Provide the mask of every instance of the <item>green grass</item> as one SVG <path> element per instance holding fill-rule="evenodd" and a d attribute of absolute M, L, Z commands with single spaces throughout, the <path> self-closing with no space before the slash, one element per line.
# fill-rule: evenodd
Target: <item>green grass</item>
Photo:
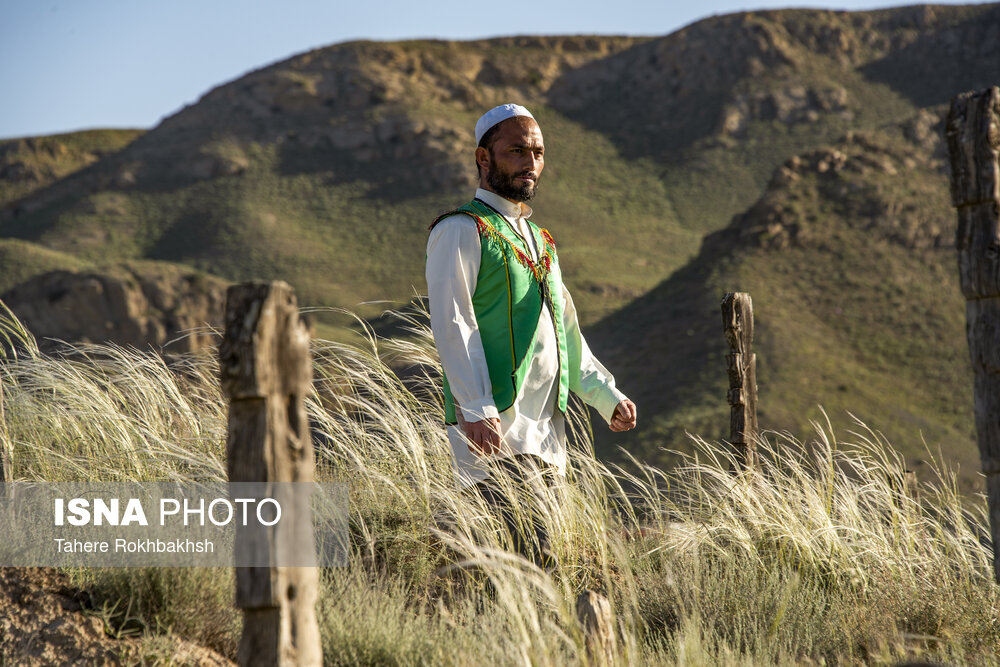
<path fill-rule="evenodd" d="M 4 268 L 0 278 L 0 294 L 31 278 L 50 271 L 59 270 L 83 270 L 94 268 L 91 264 L 72 255 L 52 250 L 41 245 L 16 239 L 0 239 L 0 263 Z"/>
<path fill-rule="evenodd" d="M 318 608 L 326 664 L 587 664 L 584 639 L 573 610 L 576 593 L 585 588 L 600 590 L 612 601 L 622 664 L 889 664 L 906 659 L 938 660 L 950 664 L 990 664 L 1000 652 L 999 591 L 992 581 L 991 549 L 981 541 L 986 521 L 985 499 L 961 496 L 955 474 L 937 459 L 920 476 L 920 499 L 901 494 L 904 462 L 880 436 L 858 423 L 848 444 L 837 440 L 829 423 L 819 423 L 810 442 L 767 433 L 758 443 L 763 459 L 758 472 L 733 476 L 725 449 L 698 438 L 672 471 L 637 464 L 630 474 L 594 460 L 585 422 L 577 420 L 566 483 L 535 497 L 522 497 L 521 511 L 543 510 L 560 564 L 552 574 L 543 572 L 509 552 L 510 538 L 477 500 L 456 491 L 442 421 L 430 332 L 418 328 L 409 339 L 371 340 L 368 349 L 317 340 L 314 345 L 315 393 L 307 399 L 311 422 L 322 436 L 316 446 L 319 478 L 350 481 L 350 542 L 348 566 L 323 570 Z M 8 318 L 4 337 L 20 340 L 20 353 L 0 360 L 14 480 L 222 479 L 225 415 L 212 355 L 187 356 L 181 375 L 141 352 L 89 345 L 72 359 L 43 356 L 33 347 L 29 336 Z M 231 605 L 232 578 L 225 568 L 120 570 L 74 569 L 74 582 L 91 592 L 94 608 L 112 635 L 139 635 L 143 659 L 166 661 L 170 636 L 184 637 L 233 656 L 240 622 Z M 404 386 L 383 362 L 392 360 L 422 363 L 430 375 Z M 486 577 L 494 583 L 495 602 L 481 603 Z"/>

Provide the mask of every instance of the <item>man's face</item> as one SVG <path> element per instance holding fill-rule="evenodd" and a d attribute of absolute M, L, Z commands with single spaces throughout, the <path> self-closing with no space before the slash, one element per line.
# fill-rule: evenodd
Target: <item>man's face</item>
<path fill-rule="evenodd" d="M 509 200 L 519 202 L 528 202 L 536 193 L 537 183 L 544 166 L 544 144 L 540 128 L 534 119 L 522 116 L 505 120 L 498 126 L 496 139 L 489 151 L 481 147 L 476 149 L 476 158 L 482 172 L 481 183 L 486 185 L 488 189 Z"/>

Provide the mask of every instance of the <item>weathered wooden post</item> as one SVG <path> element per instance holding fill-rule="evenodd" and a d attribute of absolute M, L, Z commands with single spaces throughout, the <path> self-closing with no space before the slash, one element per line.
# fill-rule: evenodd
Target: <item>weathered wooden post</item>
<path fill-rule="evenodd" d="M 951 193 L 958 215 L 957 246 L 961 289 L 967 301 L 967 334 L 974 374 L 975 416 L 982 470 L 986 480 L 994 553 L 994 576 L 1000 584 L 1000 169 L 997 162 L 1000 149 L 1000 88 L 994 87 L 977 93 L 963 93 L 953 98 L 946 128 L 951 167 Z"/>
<path fill-rule="evenodd" d="M 4 395 L 2 383 L 2 376 L 0 376 L 0 484 L 12 481 L 8 448 L 9 448 L 4 410 Z"/>
<path fill-rule="evenodd" d="M 593 590 L 586 590 L 577 597 L 576 610 L 578 618 L 585 632 L 587 652 L 590 663 L 607 667 L 614 665 L 617 652 L 615 634 L 610 602 L 603 596 Z"/>
<path fill-rule="evenodd" d="M 751 349 L 753 337 L 753 318 L 752 301 L 749 294 L 740 292 L 725 294 L 721 304 L 724 329 L 730 352 L 726 357 L 730 387 L 728 394 L 728 401 L 731 407 L 730 442 L 736 449 L 737 461 L 744 470 L 753 466 L 756 458 L 757 412 L 756 358 Z"/>
<path fill-rule="evenodd" d="M 227 454 L 230 482 L 313 482 L 314 459 L 304 402 L 311 385 L 310 327 L 300 317 L 294 292 L 285 282 L 235 284 L 227 292 L 224 338 L 220 347 L 220 372 L 222 388 L 229 399 Z M 244 610 L 244 627 L 237 657 L 239 665 L 320 665 L 322 657 L 315 607 L 318 591 L 318 568 L 270 566 L 236 568 L 236 605 Z M 309 512 L 297 512 L 291 531 L 312 531 Z M 271 532 L 264 536 L 269 554 L 277 554 L 282 535 Z"/>

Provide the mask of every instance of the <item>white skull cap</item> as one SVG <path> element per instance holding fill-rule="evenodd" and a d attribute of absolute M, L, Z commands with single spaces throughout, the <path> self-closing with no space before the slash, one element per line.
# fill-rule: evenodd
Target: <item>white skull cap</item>
<path fill-rule="evenodd" d="M 525 107 L 515 104 L 504 104 L 491 109 L 481 116 L 474 127 L 477 146 L 484 135 L 490 128 L 507 119 L 519 116 L 524 116 L 534 119 L 532 115 Z"/>

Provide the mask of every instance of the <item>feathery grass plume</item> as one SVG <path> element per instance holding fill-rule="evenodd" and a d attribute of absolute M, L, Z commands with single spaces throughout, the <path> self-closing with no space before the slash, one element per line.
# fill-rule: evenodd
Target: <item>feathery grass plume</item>
<path fill-rule="evenodd" d="M 20 321 L 4 302 L 0 299 L 0 343 L 0 359 L 4 359 L 10 356 L 16 357 L 19 349 L 31 356 L 37 356 L 39 352 L 35 338 Z"/>
<path fill-rule="evenodd" d="M 440 367 L 420 305 L 400 315 L 405 336 L 386 341 L 365 325 L 358 345 L 314 341 L 314 393 L 307 398 L 319 480 L 342 480 L 350 485 L 350 537 L 348 566 L 323 570 L 319 607 L 325 661 L 330 664 L 587 664 L 586 639 L 573 611 L 577 593 L 596 589 L 611 600 L 621 664 L 716 664 L 885 663 L 914 658 L 960 664 L 991 664 L 1000 655 L 1000 599 L 993 581 L 984 498 L 964 498 L 942 458 L 928 455 L 933 478 L 921 479 L 919 499 L 905 493 L 903 461 L 877 432 L 859 422 L 848 443 L 836 439 L 828 423 L 815 425 L 816 436 L 807 442 L 788 434 L 766 433 L 758 439 L 759 468 L 738 475 L 729 449 L 694 437 L 695 451 L 672 470 L 660 470 L 636 461 L 627 469 L 606 466 L 593 456 L 587 411 L 574 400 L 570 416 L 573 441 L 565 480 L 530 494 L 516 492 L 515 523 L 544 522 L 558 565 L 546 572 L 511 552 L 514 538 L 478 495 L 458 488 L 443 424 Z M 156 355 L 109 345 L 77 345 L 57 355 L 26 353 L 0 359 L 16 480 L 223 479 L 226 406 L 217 386 L 218 365 L 213 353 L 191 354 L 168 365 Z M 232 652 L 236 642 L 229 574 L 83 570 L 74 575 L 112 608 L 135 610 L 148 635 L 169 630 Z M 2 337 L 25 337 L 18 325 L 4 321 Z"/>
<path fill-rule="evenodd" d="M 214 362 L 203 352 L 201 362 L 187 364 L 191 372 L 180 374 L 169 369 L 164 359 L 156 354 L 110 344 L 92 345 L 76 344 L 52 355 L 36 354 L 3 360 L 2 372 L 8 412 L 8 431 L 12 448 L 13 479 L 29 481 L 145 481 L 224 480 L 225 409 L 215 375 L 208 372 Z"/>

